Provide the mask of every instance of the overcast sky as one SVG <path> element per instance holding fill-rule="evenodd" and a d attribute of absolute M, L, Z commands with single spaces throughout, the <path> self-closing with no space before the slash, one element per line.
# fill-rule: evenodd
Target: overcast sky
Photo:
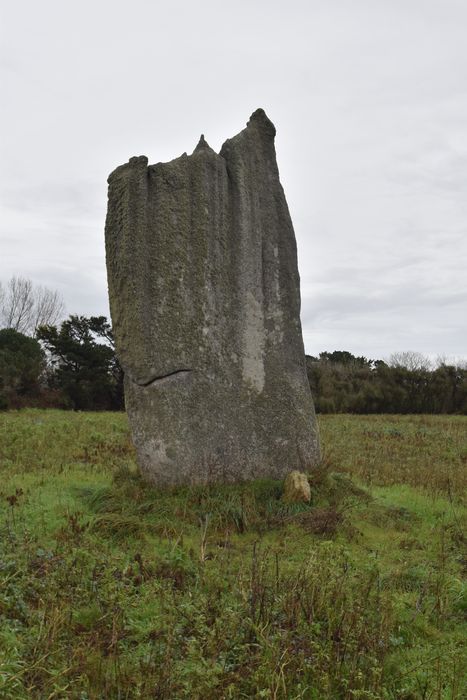
<path fill-rule="evenodd" d="M 250 114 L 261 105 L 276 125 L 278 163 L 297 236 L 302 287 L 302 322 L 307 353 L 344 349 L 376 359 L 404 349 L 467 358 L 467 0 L 163 0 L 3 0 L 0 15 L 1 136 L 0 171 L 0 280 L 18 274 L 62 292 L 69 313 L 108 314 L 103 235 L 109 172 L 133 155 L 147 154 L 151 163 L 168 160 L 194 148 L 202 131 L 215 149 L 245 126 Z"/>

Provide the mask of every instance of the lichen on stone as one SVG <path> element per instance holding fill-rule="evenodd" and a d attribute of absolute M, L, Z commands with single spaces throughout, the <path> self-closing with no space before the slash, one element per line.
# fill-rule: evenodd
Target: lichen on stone
<path fill-rule="evenodd" d="M 274 143 L 275 128 L 262 109 L 254 112 L 243 132 L 226 141 L 217 155 L 202 136 L 192 154 L 149 166 L 146 156 L 134 158 L 109 175 L 109 195 L 106 228 L 106 249 L 110 306 L 118 356 L 124 370 L 126 404 L 141 469 L 150 481 L 163 485 L 280 477 L 293 470 L 309 471 L 319 459 L 319 445 L 313 404 L 307 379 L 299 313 L 300 296 L 295 237 L 276 162 Z"/>

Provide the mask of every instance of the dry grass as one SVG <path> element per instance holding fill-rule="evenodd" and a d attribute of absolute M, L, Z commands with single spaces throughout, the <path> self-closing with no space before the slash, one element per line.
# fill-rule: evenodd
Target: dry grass
<path fill-rule="evenodd" d="M 346 472 L 368 484 L 385 485 L 404 484 L 428 490 L 433 495 L 461 498 L 467 493 L 467 416 L 384 416 L 322 415 L 319 420 L 325 458 L 336 470 Z"/>

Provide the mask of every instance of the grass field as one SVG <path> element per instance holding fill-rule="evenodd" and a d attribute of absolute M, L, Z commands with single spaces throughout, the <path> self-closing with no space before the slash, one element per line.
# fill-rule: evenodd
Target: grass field
<path fill-rule="evenodd" d="M 281 500 L 281 484 L 270 481 L 235 487 L 184 489 L 168 494 L 147 488 L 138 478 L 125 415 L 27 410 L 0 414 L 0 698 L 107 700 L 142 698 L 220 699 L 225 698 L 456 700 L 467 697 L 465 674 L 466 594 L 465 507 L 467 451 L 467 417 L 325 416 L 319 418 L 324 462 L 312 477 L 312 505 L 286 506 Z"/>

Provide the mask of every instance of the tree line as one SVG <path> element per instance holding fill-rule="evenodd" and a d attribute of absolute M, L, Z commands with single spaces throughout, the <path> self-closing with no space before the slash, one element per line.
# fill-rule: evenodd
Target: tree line
<path fill-rule="evenodd" d="M 29 406 L 50 407 L 79 410 L 124 410 L 123 373 L 116 355 L 111 325 L 105 316 L 91 317 L 72 315 L 63 321 L 64 305 L 58 293 L 35 285 L 23 278 L 12 278 L 5 289 L 0 285 L 0 409 Z M 334 351 L 306 357 L 307 375 L 318 413 L 448 413 L 467 414 L 467 364 L 441 361 L 435 366 L 420 353 L 408 352 L 394 354 L 387 360 L 373 360 L 344 351 Z"/>
<path fill-rule="evenodd" d="M 307 373 L 317 412 L 326 413 L 351 413 L 362 414 L 381 413 L 404 414 L 467 414 L 467 367 L 465 363 L 450 364 L 441 359 L 436 367 L 421 354 L 408 352 L 395 354 L 386 361 L 357 357 L 346 351 L 322 352 L 318 357 L 306 356 Z"/>
<path fill-rule="evenodd" d="M 123 373 L 116 357 L 111 328 L 105 316 L 88 317 L 72 315 L 58 326 L 46 325 L 37 327 L 35 337 L 30 337 L 13 329 L 0 329 L 0 409 L 30 406 L 83 410 L 123 410 Z"/>
<path fill-rule="evenodd" d="M 123 410 L 123 373 L 116 357 L 111 326 L 105 316 L 89 317 L 72 315 L 64 321 L 64 303 L 58 293 L 45 287 L 35 286 L 29 279 L 13 277 L 4 288 L 0 284 L 0 409 L 19 408 L 26 406 L 51 407 L 79 410 Z"/>

